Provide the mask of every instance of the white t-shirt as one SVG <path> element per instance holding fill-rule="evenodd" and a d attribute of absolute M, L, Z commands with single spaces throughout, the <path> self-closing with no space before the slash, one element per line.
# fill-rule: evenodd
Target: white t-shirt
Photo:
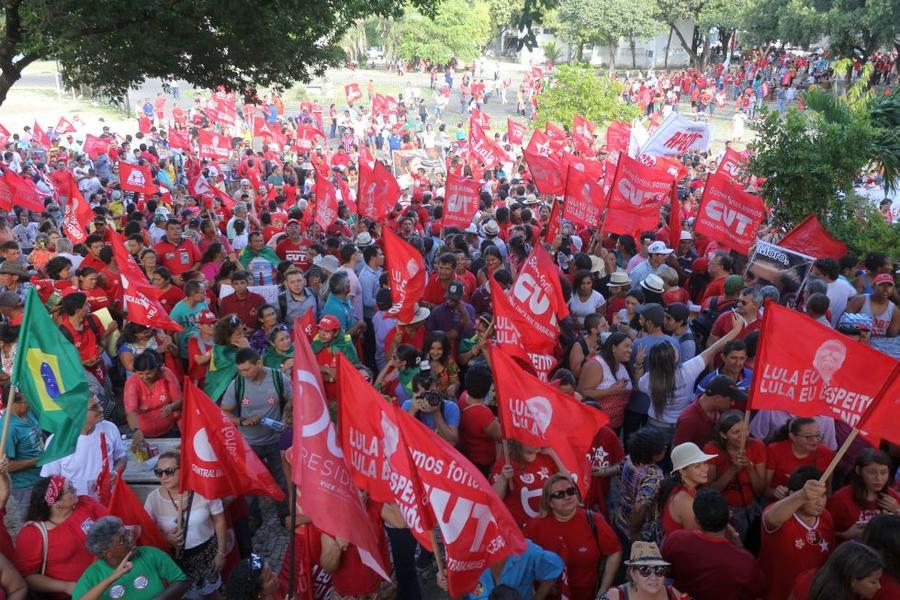
<path fill-rule="evenodd" d="M 603 378 L 600 383 L 596 386 L 596 390 L 605 390 L 610 388 L 617 384 L 620 380 L 626 380 L 626 390 L 631 391 L 633 386 L 628 372 L 623 364 L 619 363 L 615 376 L 612 372 L 606 361 L 600 356 L 594 356 L 593 360 L 600 364 L 603 372 Z"/>
<path fill-rule="evenodd" d="M 598 309 L 605 304 L 605 300 L 601 294 L 593 289 L 587 301 L 581 301 L 578 293 L 573 293 L 568 303 L 569 309 L 579 325 L 583 325 L 585 319 L 587 315 L 598 312 Z"/>
<path fill-rule="evenodd" d="M 221 500 L 217 499 L 209 500 L 195 492 L 189 514 L 185 545 L 185 549 L 191 549 L 209 540 L 215 533 L 212 515 L 222 514 L 224 509 Z M 145 502 L 144 507 L 156 523 L 158 528 L 165 533 L 172 533 L 177 527 L 178 512 L 167 494 L 163 493 L 159 487 L 150 493 Z M 184 494 L 180 502 L 176 503 L 179 507 L 187 507 L 188 494 Z"/>
<path fill-rule="evenodd" d="M 666 405 L 661 415 L 657 413 L 652 403 L 649 408 L 648 416 L 655 420 L 674 425 L 683 410 L 693 401 L 694 395 L 693 391 L 697 379 L 705 369 L 706 365 L 703 356 L 697 356 L 683 363 L 675 369 L 675 388 L 673 397 Z M 650 372 L 645 372 L 641 377 L 638 383 L 639 390 L 649 396 L 650 392 L 649 380 Z"/>
<path fill-rule="evenodd" d="M 77 495 L 86 495 L 98 500 L 99 496 L 96 484 L 102 465 L 102 452 L 100 444 L 101 434 L 105 436 L 108 456 L 110 473 L 114 472 L 114 462 L 126 456 L 126 449 L 118 429 L 114 424 L 108 421 L 100 421 L 90 434 L 78 436 L 75 453 L 44 465 L 41 470 L 41 477 L 49 477 L 53 475 L 63 475 L 72 483 L 75 488 Z M 54 436 L 52 434 L 47 440 L 48 447 Z"/>
<path fill-rule="evenodd" d="M 826 294 L 830 300 L 829 307 L 831 314 L 831 321 L 833 325 L 836 325 L 846 308 L 849 299 L 856 294 L 856 289 L 844 279 L 839 278 L 836 280 L 827 284 L 827 289 Z"/>

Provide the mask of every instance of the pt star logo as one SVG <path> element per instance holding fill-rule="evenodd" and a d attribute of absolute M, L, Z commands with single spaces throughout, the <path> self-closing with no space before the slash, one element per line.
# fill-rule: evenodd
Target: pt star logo
<path fill-rule="evenodd" d="M 549 478 L 549 469 L 546 467 L 542 467 L 539 471 L 539 475 L 542 481 Z"/>

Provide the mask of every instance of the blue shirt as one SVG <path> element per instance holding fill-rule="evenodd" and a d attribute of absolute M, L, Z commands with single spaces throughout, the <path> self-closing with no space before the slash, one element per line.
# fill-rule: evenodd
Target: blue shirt
<path fill-rule="evenodd" d="M 441 409 L 444 421 L 449 426 L 458 427 L 460 420 L 460 411 L 458 406 L 453 400 L 443 400 Z M 429 413 L 419 411 L 416 416 L 420 421 L 433 431 L 436 431 L 437 425 L 433 416 Z M 407 411 L 412 403 L 412 399 L 406 399 L 402 405 L 402 410 Z"/>
<path fill-rule="evenodd" d="M 12 416 L 6 446 L 6 455 L 9 459 L 22 461 L 41 456 L 44 451 L 44 441 L 42 431 L 34 414 L 29 410 L 24 417 L 19 417 L 7 411 Z M 40 467 L 32 467 L 9 473 L 13 488 L 17 489 L 30 487 L 40 480 Z M 6 417 L 1 417 L 0 422 L 1 426 Z"/>
<path fill-rule="evenodd" d="M 354 323 L 352 306 L 347 298 L 341 299 L 334 294 L 330 294 L 322 310 L 321 315 L 333 315 L 340 321 L 343 332 L 347 332 Z"/>
<path fill-rule="evenodd" d="M 366 318 L 370 318 L 377 312 L 376 299 L 376 295 L 379 288 L 379 280 L 383 270 L 381 269 L 374 270 L 365 263 L 358 273 L 358 276 L 362 292 L 362 299 L 364 315 Z"/>
<path fill-rule="evenodd" d="M 518 555 L 512 555 L 506 558 L 499 581 L 495 582 L 493 574 L 490 568 L 486 569 L 481 575 L 474 591 L 464 596 L 467 600 L 486 600 L 496 585 L 504 584 L 517 590 L 524 600 L 528 600 L 532 598 L 534 583 L 544 581 L 555 580 L 562 574 L 564 566 L 563 560 L 556 554 L 545 550 L 530 540 L 526 540 L 528 546 L 523 553 Z"/>
<path fill-rule="evenodd" d="M 752 382 L 753 373 L 752 369 L 743 366 L 739 379 L 736 383 L 737 388 L 747 393 Z M 711 380 L 715 377 L 723 374 L 720 369 L 716 369 L 716 370 L 706 375 L 700 380 L 695 389 L 695 393 L 699 395 L 704 393 Z"/>

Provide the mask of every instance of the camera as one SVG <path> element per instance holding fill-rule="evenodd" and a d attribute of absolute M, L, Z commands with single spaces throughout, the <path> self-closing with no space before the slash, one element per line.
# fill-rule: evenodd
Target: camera
<path fill-rule="evenodd" d="M 442 400 L 441 396 L 438 392 L 432 391 L 425 391 L 422 396 L 425 401 L 432 407 L 436 407 L 440 405 Z"/>

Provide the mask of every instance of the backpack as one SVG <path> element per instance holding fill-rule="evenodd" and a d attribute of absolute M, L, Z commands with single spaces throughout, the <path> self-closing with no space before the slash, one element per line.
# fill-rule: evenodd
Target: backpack
<path fill-rule="evenodd" d="M 275 369 L 269 369 L 272 374 L 273 383 L 278 397 L 280 408 L 283 414 L 286 403 L 286 399 L 284 391 L 284 381 L 281 372 Z M 235 407 L 234 413 L 237 418 L 241 419 L 241 401 L 243 397 L 245 386 L 245 378 L 238 374 L 235 379 L 234 397 Z"/>
<path fill-rule="evenodd" d="M 690 327 L 693 332 L 693 336 L 697 344 L 698 350 L 705 347 L 714 324 L 716 320 L 728 307 L 719 310 L 718 304 L 719 296 L 714 296 L 711 300 L 708 308 L 701 311 L 700 315 L 691 322 Z"/>

